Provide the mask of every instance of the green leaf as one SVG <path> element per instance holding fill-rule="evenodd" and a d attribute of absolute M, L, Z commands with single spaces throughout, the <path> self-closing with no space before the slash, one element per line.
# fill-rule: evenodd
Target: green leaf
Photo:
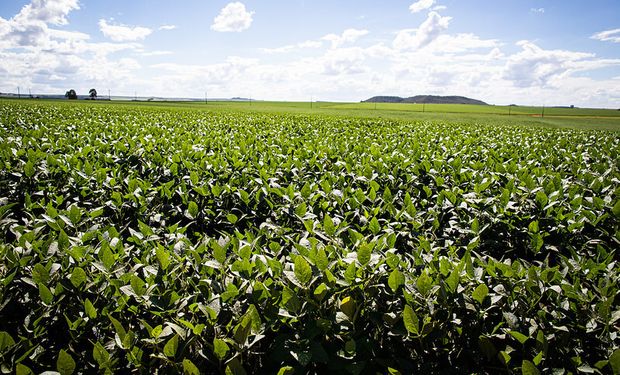
<path fill-rule="evenodd" d="M 295 276 L 300 283 L 304 285 L 310 281 L 312 277 L 312 268 L 304 258 L 303 256 L 299 255 L 295 257 L 294 266 L 294 272 Z"/>
<path fill-rule="evenodd" d="M 372 245 L 365 243 L 359 247 L 359 248 L 357 252 L 357 258 L 361 265 L 365 265 L 371 260 Z"/>
<path fill-rule="evenodd" d="M 368 226 L 369 230 L 375 235 L 379 233 L 381 231 L 381 227 L 376 217 L 373 217 L 370 222 Z"/>
<path fill-rule="evenodd" d="M 30 178 L 34 176 L 35 172 L 35 168 L 33 163 L 30 161 L 28 161 L 24 166 L 24 172 L 26 176 L 26 177 Z"/>
<path fill-rule="evenodd" d="M 91 301 L 87 298 L 86 299 L 84 303 L 85 311 L 89 318 L 94 319 L 97 317 L 97 311 L 95 307 L 93 305 Z"/>
<path fill-rule="evenodd" d="M 540 373 L 539 371 L 533 363 L 527 360 L 523 360 L 521 368 L 522 375 L 539 375 Z"/>
<path fill-rule="evenodd" d="M 329 236 L 333 236 L 335 234 L 336 228 L 332 220 L 328 214 L 324 215 L 323 227 L 325 231 L 325 233 L 329 235 Z"/>
<path fill-rule="evenodd" d="M 234 214 L 231 213 L 226 215 L 227 220 L 232 224 L 236 224 L 237 220 L 238 222 L 238 217 Z"/>
<path fill-rule="evenodd" d="M 136 275 L 132 275 L 130 279 L 130 284 L 134 292 L 138 295 L 143 295 L 146 291 L 146 285 L 144 281 L 139 277 Z"/>
<path fill-rule="evenodd" d="M 413 309 L 407 304 L 404 308 L 403 313 L 403 320 L 405 327 L 409 333 L 418 334 L 419 332 L 419 320 Z"/>
<path fill-rule="evenodd" d="M 528 339 L 528 337 L 517 331 L 509 331 L 509 334 L 522 344 L 524 344 Z"/>
<path fill-rule="evenodd" d="M 293 367 L 289 366 L 283 366 L 285 367 L 281 367 L 278 372 L 277 375 L 291 375 L 295 373 L 295 371 Z"/>
<path fill-rule="evenodd" d="M 49 288 L 40 282 L 38 285 L 39 293 L 41 299 L 46 305 L 50 305 L 52 303 L 53 299 L 53 295 Z"/>
<path fill-rule="evenodd" d="M 484 300 L 488 294 L 489 290 L 488 288 L 485 284 L 481 284 L 473 291 L 472 296 L 478 303 L 482 304 Z"/>
<path fill-rule="evenodd" d="M 15 345 L 15 341 L 14 340 L 9 333 L 8 333 L 4 331 L 0 331 L 0 353 L 4 352 L 5 349 L 9 348 L 14 345 Z"/>
<path fill-rule="evenodd" d="M 197 217 L 199 210 L 197 203 L 193 201 L 190 201 L 188 205 L 188 212 L 189 216 L 193 219 Z"/>
<path fill-rule="evenodd" d="M 447 285 L 451 292 L 456 292 L 459 284 L 460 278 L 460 271 L 458 267 L 454 269 L 453 269 L 449 276 L 447 277 L 445 281 Z"/>
<path fill-rule="evenodd" d="M 75 361 L 73 359 L 70 354 L 69 354 L 64 350 L 60 350 L 58 358 L 56 364 L 57 371 L 62 375 L 70 375 L 74 372 L 76 365 Z"/>
<path fill-rule="evenodd" d="M 80 267 L 76 267 L 71 274 L 70 279 L 71 282 L 74 287 L 78 288 L 83 284 L 86 282 L 87 278 L 86 272 L 81 268 Z"/>
<path fill-rule="evenodd" d="M 178 348 L 178 334 L 174 334 L 172 338 L 168 340 L 164 347 L 163 351 L 164 355 L 171 358 L 176 356 L 176 355 Z"/>
<path fill-rule="evenodd" d="M 199 370 L 190 359 L 184 359 L 182 363 L 183 365 L 183 373 L 186 375 L 200 375 L 200 371 Z"/>
<path fill-rule="evenodd" d="M 220 339 L 215 338 L 213 341 L 213 351 L 217 358 L 221 361 L 225 359 L 229 350 L 229 348 L 228 344 L 224 341 Z"/>
<path fill-rule="evenodd" d="M 432 283 L 433 281 L 431 277 L 425 272 L 421 272 L 423 273 L 417 278 L 416 285 L 418 289 L 423 296 L 427 295 L 431 289 L 433 285 Z"/>
<path fill-rule="evenodd" d="M 613 207 L 612 208 L 612 213 L 618 218 L 620 218 L 620 199 L 617 199 Z"/>
<path fill-rule="evenodd" d="M 49 272 L 47 268 L 38 262 L 37 264 L 35 264 L 32 270 L 32 278 L 35 283 L 40 283 L 47 284 L 50 278 Z"/>
<path fill-rule="evenodd" d="M 109 360 L 109 354 L 105 348 L 98 342 L 94 345 L 92 354 L 95 361 L 99 364 L 100 368 L 106 366 Z"/>
<path fill-rule="evenodd" d="M 614 375 L 616 375 L 620 374 L 620 349 L 616 349 L 609 358 L 609 364 L 611 368 Z"/>
<path fill-rule="evenodd" d="M 322 247 L 317 250 L 317 251 L 315 259 L 315 264 L 317 268 L 321 271 L 322 271 L 326 270 L 329 264 L 328 258 L 324 248 Z"/>
<path fill-rule="evenodd" d="M 26 366 L 21 363 L 18 363 L 16 367 L 16 375 L 34 375 L 34 373 L 30 368 Z"/>
<path fill-rule="evenodd" d="M 405 280 L 404 276 L 402 274 L 398 269 L 394 269 L 390 274 L 388 280 L 388 284 L 390 288 L 391 288 L 393 292 L 396 292 L 400 286 L 404 284 Z"/>
<path fill-rule="evenodd" d="M 297 216 L 302 217 L 307 213 L 307 206 L 305 202 L 302 202 L 296 207 L 295 212 Z"/>
<path fill-rule="evenodd" d="M 353 318 L 355 314 L 356 310 L 356 303 L 354 299 L 349 296 L 347 296 L 340 301 L 340 310 L 344 313 L 350 318 Z"/>

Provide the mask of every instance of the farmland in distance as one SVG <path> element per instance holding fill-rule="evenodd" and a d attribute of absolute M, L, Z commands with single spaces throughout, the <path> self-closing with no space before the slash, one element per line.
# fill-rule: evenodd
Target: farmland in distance
<path fill-rule="evenodd" d="M 240 374 L 261 369 L 268 373 L 342 373 L 589 372 L 616 373 L 620 371 L 620 307 L 618 303 L 620 230 L 620 132 L 595 130 L 598 112 L 577 120 L 469 116 L 413 115 L 388 108 L 378 113 L 367 103 L 303 109 L 301 105 L 239 104 L 199 104 L 31 103 L 0 101 L 0 359 L 3 371 L 29 373 L 52 369 L 109 373 L 139 371 Z M 600 119 L 604 129 L 617 129 L 617 119 Z"/>

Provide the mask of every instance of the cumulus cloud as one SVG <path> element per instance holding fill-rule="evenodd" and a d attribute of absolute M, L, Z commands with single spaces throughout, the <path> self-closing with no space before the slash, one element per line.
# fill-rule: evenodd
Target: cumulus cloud
<path fill-rule="evenodd" d="M 424 22 L 416 30 L 408 29 L 401 30 L 397 35 L 393 42 L 393 46 L 398 49 L 418 49 L 427 46 L 439 37 L 443 31 L 447 29 L 452 18 L 447 16 L 443 17 L 436 12 L 431 11 Z"/>
<path fill-rule="evenodd" d="M 339 34 L 329 34 L 324 36 L 320 39 L 331 42 L 331 48 L 337 48 L 345 44 L 349 43 L 353 43 L 363 36 L 369 34 L 368 30 L 360 29 L 349 28 L 349 29 L 344 30 L 342 34 L 338 35 Z"/>
<path fill-rule="evenodd" d="M 541 14 L 545 13 L 545 8 L 541 8 L 543 7 L 539 8 L 531 8 L 530 11 L 532 13 L 536 13 Z"/>
<path fill-rule="evenodd" d="M 424 10 L 428 9 L 432 7 L 435 1 L 433 0 L 420 0 L 416 2 L 415 2 L 409 6 L 409 10 L 413 13 L 417 13 Z"/>
<path fill-rule="evenodd" d="M 512 81 L 515 86 L 520 87 L 527 87 L 538 86 L 542 87 L 552 84 L 554 79 L 559 78 L 576 69 L 583 62 L 596 57 L 591 53 L 576 52 L 563 50 L 545 50 L 529 41 L 520 41 L 516 43 L 522 50 L 509 58 L 504 71 L 504 78 Z"/>
<path fill-rule="evenodd" d="M 619 29 L 615 29 L 603 31 L 597 33 L 591 36 L 592 39 L 594 39 L 602 41 L 610 41 L 616 43 L 620 43 L 620 27 Z"/>
<path fill-rule="evenodd" d="M 133 41 L 142 40 L 152 33 L 152 30 L 149 28 L 138 26 L 130 26 L 119 24 L 112 24 L 108 23 L 105 19 L 100 19 L 98 23 L 101 32 L 107 37 L 114 41 L 120 42 L 125 41 Z"/>
<path fill-rule="evenodd" d="M 34 0 L 29 4 L 25 5 L 15 16 L 7 20 L 0 17 L 0 48 L 20 47 L 35 48 L 48 43 L 50 38 L 50 29 L 47 24 L 60 25 L 66 25 L 68 21 L 66 17 L 72 10 L 79 9 L 78 0 Z M 56 37 L 61 37 L 69 35 L 57 33 Z"/>
<path fill-rule="evenodd" d="M 225 6 L 215 18 L 211 27 L 212 30 L 220 32 L 240 32 L 249 28 L 252 24 L 254 11 L 247 11 L 244 3 L 238 2 L 232 2 Z"/>
<path fill-rule="evenodd" d="M 163 25 L 158 28 L 160 30 L 173 30 L 177 28 L 177 26 L 175 25 Z"/>

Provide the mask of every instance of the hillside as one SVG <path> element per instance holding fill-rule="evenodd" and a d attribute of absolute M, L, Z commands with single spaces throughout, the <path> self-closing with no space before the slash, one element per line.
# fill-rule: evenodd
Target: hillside
<path fill-rule="evenodd" d="M 404 98 L 396 96 L 376 96 L 363 101 L 364 102 L 393 103 L 416 103 L 439 104 L 464 104 L 489 105 L 482 101 L 461 96 L 446 96 L 424 95 L 415 96 Z"/>

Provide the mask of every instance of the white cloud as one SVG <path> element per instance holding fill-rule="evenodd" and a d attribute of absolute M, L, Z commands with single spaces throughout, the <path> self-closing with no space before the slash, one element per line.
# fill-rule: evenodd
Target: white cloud
<path fill-rule="evenodd" d="M 252 24 L 254 12 L 247 11 L 245 5 L 240 2 L 232 2 L 225 6 L 215 18 L 211 27 L 212 30 L 220 32 L 240 32 L 249 28 Z"/>
<path fill-rule="evenodd" d="M 591 53 L 575 52 L 563 50 L 544 50 L 533 43 L 529 41 L 520 41 L 516 44 L 523 49 L 509 58 L 504 71 L 504 78 L 513 82 L 516 87 L 528 87 L 537 86 L 544 87 L 553 84 L 556 79 L 564 77 L 578 69 L 579 65 L 586 61 L 594 59 L 595 55 Z"/>
<path fill-rule="evenodd" d="M 607 30 L 605 31 L 599 32 L 591 36 L 592 39 L 594 39 L 602 41 L 610 41 L 616 43 L 620 43 L 620 28 L 618 29 Z"/>
<path fill-rule="evenodd" d="M 328 34 L 320 39 L 325 40 L 331 42 L 331 47 L 336 48 L 348 43 L 353 43 L 363 36 L 369 34 L 368 30 L 350 28 L 343 31 L 343 33 L 339 35 L 335 34 Z"/>
<path fill-rule="evenodd" d="M 432 11 L 438 11 L 436 12 L 440 11 L 448 9 L 447 8 L 447 6 L 442 5 L 438 5 L 431 8 Z"/>
<path fill-rule="evenodd" d="M 98 23 L 101 32 L 107 37 L 114 41 L 120 42 L 123 41 L 133 41 L 142 40 L 152 33 L 152 29 L 140 26 L 130 26 L 119 24 L 116 25 L 108 23 L 105 19 L 100 19 Z"/>
<path fill-rule="evenodd" d="M 273 48 L 261 48 L 261 51 L 267 53 L 271 54 L 282 53 L 286 53 L 294 51 L 298 51 L 304 49 L 314 49 L 319 48 L 323 46 L 323 42 L 319 41 L 311 40 L 306 41 L 295 44 L 286 45 L 281 47 Z"/>
<path fill-rule="evenodd" d="M 410 29 L 401 30 L 397 35 L 393 42 L 393 46 L 398 49 L 417 49 L 422 48 L 428 45 L 438 38 L 442 32 L 446 30 L 452 17 L 442 17 L 437 12 L 431 11 L 428 15 L 425 21 L 421 24 L 419 28 L 414 30 Z"/>
<path fill-rule="evenodd" d="M 177 28 L 177 26 L 175 25 L 163 25 L 159 27 L 158 30 L 173 30 Z"/>
<path fill-rule="evenodd" d="M 420 0 L 416 2 L 415 2 L 409 6 L 409 10 L 413 13 L 417 13 L 424 10 L 428 9 L 432 7 L 435 1 L 433 0 Z"/>
<path fill-rule="evenodd" d="M 543 7 L 539 8 L 531 8 L 530 11 L 532 13 L 537 13 L 541 14 L 545 13 L 545 8 L 541 8 Z"/>
<path fill-rule="evenodd" d="M 78 0 L 34 0 L 29 4 L 24 6 L 15 18 L 16 20 L 20 21 L 24 19 L 27 19 L 31 21 L 35 20 L 56 25 L 66 25 L 68 22 L 66 17 L 70 11 L 79 9 Z"/>

